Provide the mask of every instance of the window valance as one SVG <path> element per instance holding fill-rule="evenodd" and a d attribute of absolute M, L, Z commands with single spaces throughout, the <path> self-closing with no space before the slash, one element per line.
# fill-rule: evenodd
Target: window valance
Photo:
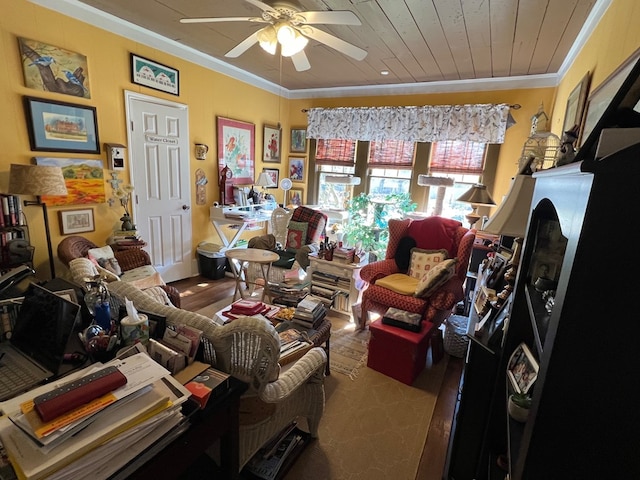
<path fill-rule="evenodd" d="M 474 105 L 462 105 L 391 107 L 366 107 L 314 108 L 308 110 L 307 137 L 317 139 L 342 139 L 371 141 L 400 140 L 414 142 L 432 142 L 453 140 L 468 141 L 483 143 L 503 143 L 508 121 L 510 105 L 506 104 L 478 104 Z"/>

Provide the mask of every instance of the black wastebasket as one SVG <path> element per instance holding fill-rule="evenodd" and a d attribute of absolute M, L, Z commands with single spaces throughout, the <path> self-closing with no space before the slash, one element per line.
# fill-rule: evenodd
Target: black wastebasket
<path fill-rule="evenodd" d="M 225 277 L 226 263 L 226 257 L 223 252 L 216 251 L 212 244 L 210 245 L 202 246 L 197 248 L 199 274 L 207 278 L 217 280 Z"/>

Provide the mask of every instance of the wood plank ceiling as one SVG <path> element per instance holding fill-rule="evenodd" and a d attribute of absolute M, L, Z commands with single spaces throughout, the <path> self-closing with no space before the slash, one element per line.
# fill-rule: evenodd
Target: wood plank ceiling
<path fill-rule="evenodd" d="M 290 90 L 315 89 L 498 78 L 557 73 L 597 0 L 297 0 L 302 10 L 351 10 L 361 19 L 362 26 L 322 26 L 318 27 L 366 50 L 368 54 L 364 60 L 356 61 L 312 39 L 305 50 L 311 66 L 311 70 L 296 72 L 290 59 L 269 55 L 256 44 L 238 58 L 227 58 L 223 55 L 263 25 L 249 22 L 235 22 L 196 24 L 181 24 L 178 19 L 188 17 L 260 16 L 261 11 L 255 6 L 242 0 L 79 0 L 86 4 L 188 46 Z"/>

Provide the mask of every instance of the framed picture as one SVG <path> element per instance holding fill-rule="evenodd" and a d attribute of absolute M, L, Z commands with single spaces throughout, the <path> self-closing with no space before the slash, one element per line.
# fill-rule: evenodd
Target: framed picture
<path fill-rule="evenodd" d="M 578 84 L 572 91 L 568 97 L 565 112 L 563 127 L 563 133 L 576 127 L 580 128 L 588 91 L 590 79 L 590 72 L 587 72 Z"/>
<path fill-rule="evenodd" d="M 304 158 L 298 157 L 289 157 L 289 169 L 288 171 L 290 179 L 295 182 L 304 182 Z"/>
<path fill-rule="evenodd" d="M 96 203 L 105 203 L 106 199 L 105 188 L 104 172 L 102 160 L 70 158 L 35 157 L 36 165 L 56 166 L 61 168 L 64 176 L 68 194 L 65 196 L 55 196 L 43 195 L 41 200 L 50 206 L 71 205 L 80 205 Z"/>
<path fill-rule="evenodd" d="M 281 160 L 281 128 L 265 125 L 263 134 L 263 161 L 266 162 L 279 163 Z"/>
<path fill-rule="evenodd" d="M 263 168 L 263 171 L 269 175 L 273 184 L 273 186 L 269 187 L 265 187 L 268 188 L 278 188 L 279 182 L 279 169 L 265 168 Z"/>
<path fill-rule="evenodd" d="M 233 198 L 233 185 L 246 185 L 253 184 L 254 180 L 255 156 L 255 124 L 230 119 L 222 117 L 217 117 L 217 143 L 218 165 L 220 173 L 227 165 L 231 173 L 230 179 L 225 184 L 228 191 L 226 198 Z"/>
<path fill-rule="evenodd" d="M 95 231 L 94 216 L 93 209 L 90 208 L 83 209 L 59 211 L 59 215 L 61 234 L 66 235 L 87 232 Z"/>
<path fill-rule="evenodd" d="M 509 360 L 507 374 L 512 386 L 516 393 L 527 393 L 537 378 L 539 367 L 537 362 L 527 345 L 522 342 L 513 352 Z"/>
<path fill-rule="evenodd" d="M 87 57 L 82 54 L 60 48 L 44 42 L 19 37 L 18 40 L 24 76 L 25 86 L 32 89 L 58 93 L 85 98 L 91 98 L 87 61 Z"/>
<path fill-rule="evenodd" d="M 294 205 L 301 206 L 303 203 L 303 190 L 298 188 L 293 188 L 288 191 L 288 200 L 287 204 L 290 205 Z"/>
<path fill-rule="evenodd" d="M 306 128 L 291 128 L 291 139 L 290 152 L 296 152 L 305 153 L 307 145 L 306 144 Z"/>
<path fill-rule="evenodd" d="M 64 298 L 72 302 L 77 304 L 78 303 L 77 296 L 75 291 L 72 287 L 71 289 L 61 290 L 58 291 L 54 291 L 55 294 Z"/>
<path fill-rule="evenodd" d="M 38 151 L 72 152 L 81 153 L 100 153 L 100 149 L 95 108 L 87 106 L 25 96 L 24 100 L 26 117 L 31 150 Z"/>
<path fill-rule="evenodd" d="M 614 97 L 637 63 L 640 56 L 640 49 L 638 49 L 596 88 L 593 91 L 588 97 L 587 105 L 584 115 L 584 122 L 580 136 L 579 142 L 581 146 L 587 139 L 600 119 L 602 118 Z"/>
<path fill-rule="evenodd" d="M 131 82 L 137 84 L 175 95 L 179 95 L 179 71 L 176 69 L 145 58 L 132 53 L 130 54 L 131 62 Z"/>

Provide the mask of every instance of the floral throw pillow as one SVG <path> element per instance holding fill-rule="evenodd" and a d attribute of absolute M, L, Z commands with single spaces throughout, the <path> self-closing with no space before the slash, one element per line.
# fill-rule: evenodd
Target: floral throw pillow
<path fill-rule="evenodd" d="M 416 297 L 427 298 L 431 295 L 441 286 L 454 276 L 456 270 L 457 258 L 444 260 L 429 270 L 420 280 L 416 289 L 415 294 Z"/>
<path fill-rule="evenodd" d="M 414 278 L 421 279 L 428 271 L 448 257 L 448 253 L 446 249 L 434 250 L 428 250 L 417 248 L 411 248 L 411 260 L 408 275 Z"/>

